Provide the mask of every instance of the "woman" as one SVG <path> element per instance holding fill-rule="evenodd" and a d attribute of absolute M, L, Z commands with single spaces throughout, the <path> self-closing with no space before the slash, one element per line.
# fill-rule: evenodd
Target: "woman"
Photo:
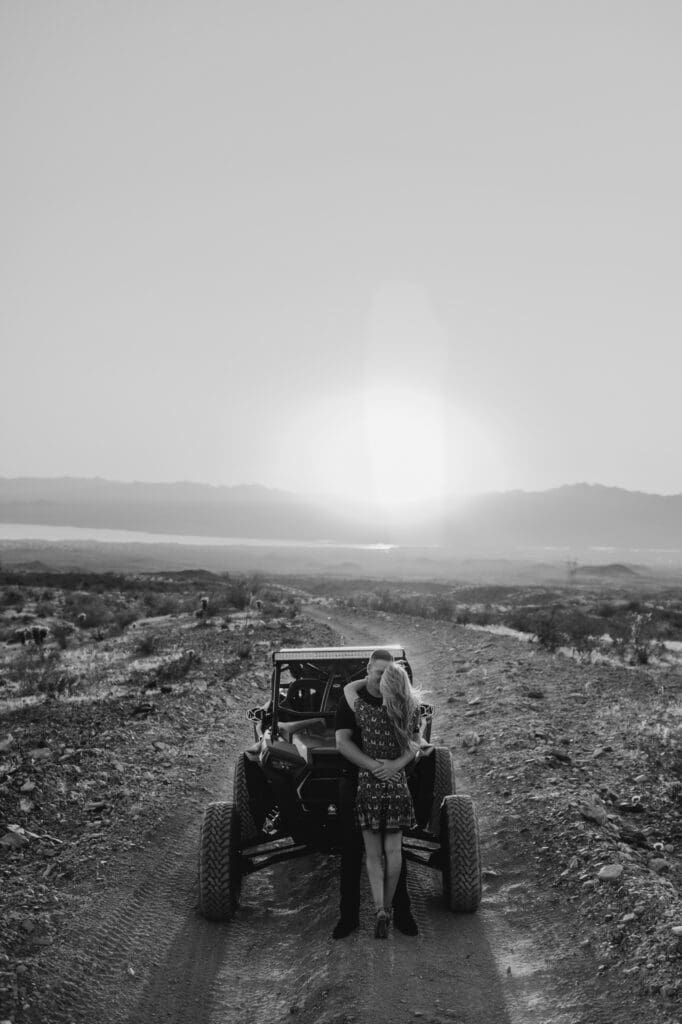
<path fill-rule="evenodd" d="M 363 737 L 363 752 L 375 760 L 374 768 L 359 768 L 356 811 L 365 847 L 369 882 L 376 909 L 375 938 L 387 938 L 391 906 L 402 863 L 402 831 L 415 825 L 414 811 L 405 773 L 405 766 L 412 760 L 419 745 L 419 694 L 411 685 L 406 671 L 398 664 L 388 663 L 379 683 L 383 704 L 375 707 L 358 698 L 358 692 L 364 684 L 364 680 L 347 684 L 344 689 L 344 697 L 353 709 Z"/>

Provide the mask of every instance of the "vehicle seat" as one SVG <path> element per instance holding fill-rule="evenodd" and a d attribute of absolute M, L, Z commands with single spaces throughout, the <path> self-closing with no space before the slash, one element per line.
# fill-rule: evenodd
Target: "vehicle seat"
<path fill-rule="evenodd" d="M 312 713 L 320 711 L 324 689 L 324 682 L 316 679 L 301 679 L 295 681 L 289 686 L 286 699 L 282 704 L 283 707 L 299 713 Z"/>
<path fill-rule="evenodd" d="M 343 679 L 335 679 L 330 686 L 327 696 L 324 712 L 330 714 L 336 712 L 337 708 L 342 697 L 345 683 Z"/>

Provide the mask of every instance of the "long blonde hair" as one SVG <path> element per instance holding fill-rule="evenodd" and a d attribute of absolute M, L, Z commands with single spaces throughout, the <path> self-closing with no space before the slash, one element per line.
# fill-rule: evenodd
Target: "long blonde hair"
<path fill-rule="evenodd" d="M 383 672 L 380 683 L 380 687 L 384 704 L 390 721 L 394 729 L 399 746 L 402 751 L 418 747 L 412 739 L 415 712 L 420 706 L 421 692 L 412 687 L 406 670 L 401 666 L 395 663 L 390 663 Z"/>

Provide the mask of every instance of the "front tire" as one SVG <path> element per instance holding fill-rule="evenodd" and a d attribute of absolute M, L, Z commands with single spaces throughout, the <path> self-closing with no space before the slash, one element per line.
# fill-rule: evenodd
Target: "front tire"
<path fill-rule="evenodd" d="M 477 815 L 472 799 L 465 795 L 450 795 L 445 798 L 441 814 L 441 850 L 443 869 L 443 891 L 450 910 L 455 913 L 474 913 L 480 905 L 482 890 L 480 843 Z"/>
<path fill-rule="evenodd" d="M 201 914 L 211 921 L 227 921 L 233 917 L 238 905 L 241 887 L 240 838 L 239 815 L 233 804 L 225 802 L 214 802 L 206 808 L 201 828 L 199 858 L 199 901 Z"/>
<path fill-rule="evenodd" d="M 444 799 L 455 792 L 455 786 L 453 764 L 450 750 L 446 747 L 436 747 L 432 755 L 435 759 L 435 767 L 432 802 L 428 829 L 438 837 L 441 833 L 441 809 Z"/>
<path fill-rule="evenodd" d="M 260 834 L 260 830 L 256 823 L 251 807 L 251 802 L 249 790 L 245 755 L 243 754 L 236 760 L 233 779 L 233 799 L 239 815 L 241 830 L 241 846 L 248 846 L 256 842 Z"/>

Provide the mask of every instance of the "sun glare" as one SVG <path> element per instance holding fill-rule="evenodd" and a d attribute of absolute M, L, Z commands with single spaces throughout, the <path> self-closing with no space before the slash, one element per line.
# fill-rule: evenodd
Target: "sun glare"
<path fill-rule="evenodd" d="M 498 487 L 501 478 L 500 444 L 480 418 L 451 399 L 444 389 L 390 384 L 351 392 L 314 397 L 301 410 L 289 410 L 277 429 L 277 444 L 271 445 L 267 479 L 268 486 L 336 497 L 360 508 L 370 502 L 389 521 L 406 522 L 434 511 L 441 500 Z"/>
<path fill-rule="evenodd" d="M 365 398 L 365 442 L 370 464 L 373 498 L 376 503 L 389 506 L 401 506 L 442 497 L 447 488 L 447 429 L 442 404 L 435 395 L 431 396 L 407 389 L 371 390 Z"/>

